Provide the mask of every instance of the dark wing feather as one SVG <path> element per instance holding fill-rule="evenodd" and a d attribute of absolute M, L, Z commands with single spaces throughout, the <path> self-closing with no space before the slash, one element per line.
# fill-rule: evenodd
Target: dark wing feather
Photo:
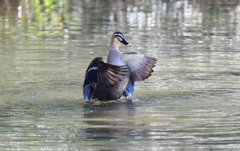
<path fill-rule="evenodd" d="M 123 60 L 128 67 L 130 71 L 130 78 L 127 86 L 123 94 L 126 98 L 128 96 L 130 97 L 134 92 L 134 87 L 135 81 L 142 81 L 146 79 L 150 76 L 153 71 L 152 67 L 153 68 L 155 66 L 157 59 L 149 57 L 147 57 L 141 54 L 133 53 L 127 53 L 123 54 Z"/>
<path fill-rule="evenodd" d="M 84 84 L 83 87 L 83 91 L 84 99 L 87 99 L 88 101 L 92 99 L 94 99 L 94 94 L 99 84 L 102 85 L 110 86 L 119 83 L 117 82 L 122 80 L 121 77 L 127 74 L 128 70 L 127 66 L 117 66 L 106 63 L 103 62 L 101 57 L 96 57 L 98 58 L 93 59 L 86 71 Z"/>

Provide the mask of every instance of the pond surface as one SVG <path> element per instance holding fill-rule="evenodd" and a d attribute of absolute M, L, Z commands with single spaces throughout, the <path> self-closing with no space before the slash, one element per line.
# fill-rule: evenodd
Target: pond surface
<path fill-rule="evenodd" d="M 112 1 L 44 0 L 40 1 L 12 0 L 0 0 L 0 7 L 0 120 L 0 150 L 142 150 L 240 150 L 240 20 L 240 4 L 238 0 L 227 1 L 223 0 L 211 1 L 206 0 L 198 1 L 192 0 L 166 1 Z M 150 78 L 143 82 L 137 83 L 132 102 L 120 103 L 112 102 L 98 106 L 93 106 L 85 102 L 82 95 L 82 88 L 85 72 L 92 59 L 99 56 L 106 60 L 109 48 L 110 38 L 115 31 L 123 32 L 127 41 L 131 43 L 132 47 L 119 46 L 122 52 L 138 52 L 158 59 L 154 72 Z"/>

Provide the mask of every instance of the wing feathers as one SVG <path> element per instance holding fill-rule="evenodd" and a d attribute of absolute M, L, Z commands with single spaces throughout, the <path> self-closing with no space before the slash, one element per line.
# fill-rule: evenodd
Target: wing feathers
<path fill-rule="evenodd" d="M 86 71 L 85 79 L 83 87 L 85 87 L 83 89 L 84 99 L 90 100 L 93 99 L 95 90 L 97 89 L 97 87 L 99 84 L 104 85 L 112 85 L 116 84 L 123 79 L 121 77 L 126 75 L 128 71 L 128 67 L 126 66 L 117 66 L 102 62 L 102 58 L 98 57 L 98 58 L 93 59 Z"/>
<path fill-rule="evenodd" d="M 123 60 L 128 67 L 130 71 L 130 77 L 129 82 L 123 94 L 126 97 L 130 97 L 134 92 L 134 87 L 135 81 L 142 81 L 146 79 L 151 76 L 151 73 L 155 71 L 151 68 L 155 67 L 155 66 L 157 59 L 149 57 L 147 57 L 141 54 L 133 53 L 126 53 L 124 54 L 123 55 Z"/>
<path fill-rule="evenodd" d="M 128 66 L 133 77 L 132 77 L 134 81 L 142 81 L 146 79 L 150 76 L 153 71 L 152 67 L 153 68 L 154 67 L 157 60 L 155 58 L 147 57 L 141 54 L 131 53 L 126 53 L 128 54 L 124 54 L 123 59 L 127 66 Z"/>

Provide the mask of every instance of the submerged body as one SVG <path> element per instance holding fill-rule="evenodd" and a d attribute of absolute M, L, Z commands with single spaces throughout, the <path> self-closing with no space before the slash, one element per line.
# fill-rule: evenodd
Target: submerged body
<path fill-rule="evenodd" d="M 129 47 L 130 45 L 125 39 L 121 32 L 115 32 L 112 37 L 110 47 L 107 63 L 103 62 L 101 57 L 93 59 L 88 68 L 86 72 L 84 84 L 83 89 L 84 99 L 91 100 L 95 100 L 106 101 L 119 99 L 123 95 L 126 97 L 130 97 L 134 92 L 134 87 L 135 81 L 142 81 L 146 79 L 150 76 L 153 71 L 154 64 L 156 63 L 156 59 L 139 54 L 133 53 L 127 53 L 122 56 L 118 48 L 120 43 L 122 43 Z"/>

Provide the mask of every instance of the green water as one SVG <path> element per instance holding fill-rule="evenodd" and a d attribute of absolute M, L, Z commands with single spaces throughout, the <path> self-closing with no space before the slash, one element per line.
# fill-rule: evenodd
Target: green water
<path fill-rule="evenodd" d="M 30 1 L 24 0 L 8 1 L 1 0 L 0 6 L 0 150 L 115 150 L 157 150 L 240 150 L 240 142 L 240 53 L 240 2 L 236 0 L 230 1 L 219 0 L 215 1 L 196 1 L 192 0 L 178 1 L 111 1 L 43 0 Z M 102 57 L 106 60 L 109 48 L 110 38 L 115 31 L 123 32 L 127 41 L 131 43 L 132 47 L 119 46 L 122 52 L 138 52 L 158 59 L 154 72 L 150 78 L 143 82 L 137 82 L 132 102 L 120 103 L 112 102 L 98 106 L 92 106 L 83 100 L 82 87 L 86 69 L 94 57 Z"/>

